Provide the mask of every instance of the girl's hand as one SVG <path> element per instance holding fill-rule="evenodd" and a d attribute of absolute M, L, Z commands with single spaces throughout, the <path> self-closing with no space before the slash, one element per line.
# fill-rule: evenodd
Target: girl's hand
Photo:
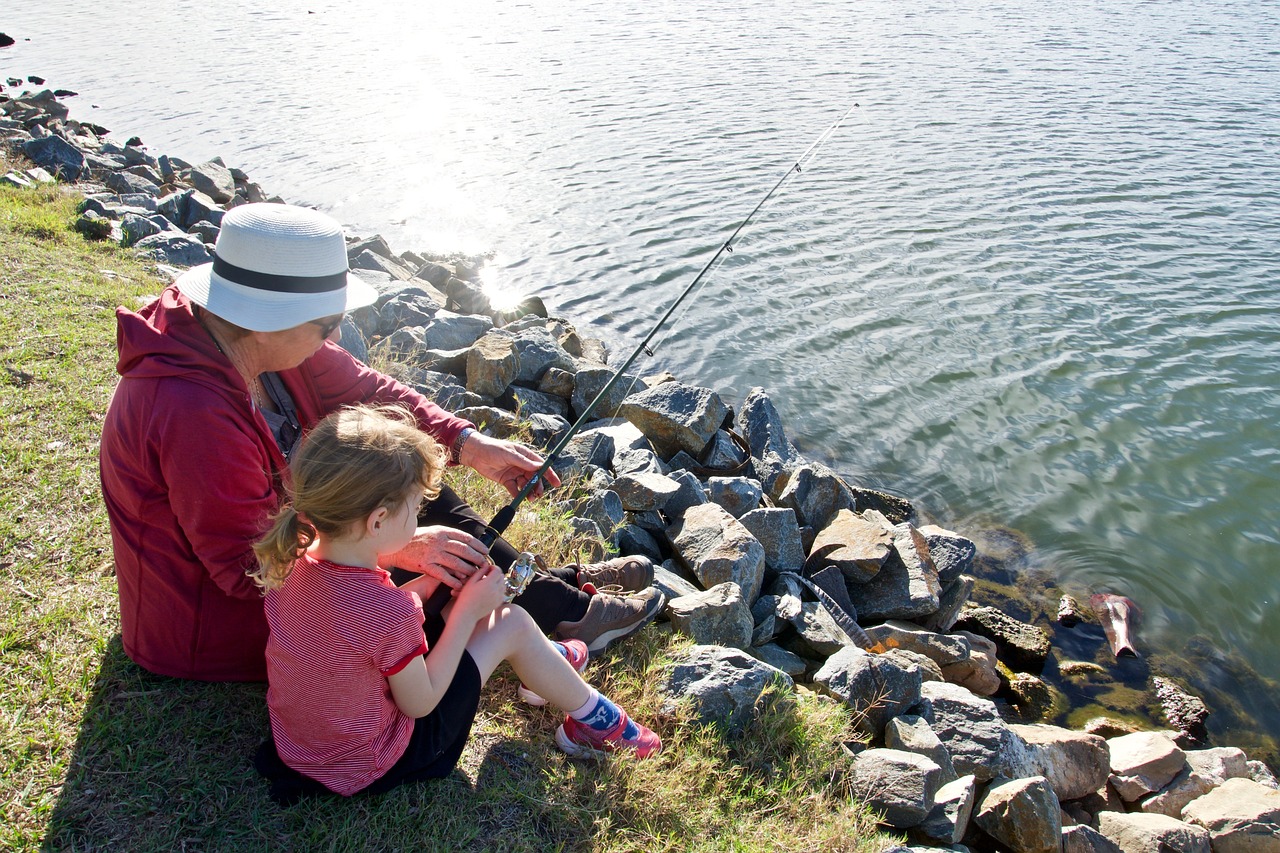
<path fill-rule="evenodd" d="M 459 462 L 472 468 L 486 478 L 504 487 L 512 497 L 516 496 L 543 464 L 543 458 L 531 449 L 510 441 L 496 439 L 475 431 L 468 439 L 462 449 Z M 548 468 L 541 479 L 529 493 L 529 498 L 536 498 L 550 488 L 557 488 L 561 483 L 554 470 Z"/>
<path fill-rule="evenodd" d="M 465 580 L 481 568 L 489 564 L 487 547 L 478 539 L 463 531 L 443 526 L 418 527 L 413 540 L 402 550 L 393 555 L 380 555 L 379 564 L 385 567 L 393 566 L 432 577 L 454 589 L 460 588 Z"/>
<path fill-rule="evenodd" d="M 457 618 L 466 620 L 473 623 L 489 616 L 492 612 L 505 603 L 506 589 L 504 572 L 495 565 L 490 562 L 486 568 L 475 572 L 463 584 L 455 596 L 449 619 Z"/>

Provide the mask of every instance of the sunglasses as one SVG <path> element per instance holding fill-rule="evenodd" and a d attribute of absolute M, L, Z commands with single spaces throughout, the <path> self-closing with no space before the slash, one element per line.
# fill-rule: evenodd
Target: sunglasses
<path fill-rule="evenodd" d="M 329 338 L 342 323 L 345 317 L 345 313 L 318 319 L 309 322 L 310 324 L 318 326 L 321 330 L 321 335 L 323 339 Z"/>

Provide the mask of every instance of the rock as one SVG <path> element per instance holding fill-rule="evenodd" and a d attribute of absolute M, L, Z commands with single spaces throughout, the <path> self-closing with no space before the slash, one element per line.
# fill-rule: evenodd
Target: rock
<path fill-rule="evenodd" d="M 865 630 L 877 650 L 906 649 L 923 655 L 936 663 L 941 667 L 967 660 L 970 655 L 970 644 L 961 636 L 940 634 L 925 630 L 915 623 L 897 620 L 892 620 Z"/>
<path fill-rule="evenodd" d="M 575 513 L 576 516 L 594 521 L 606 537 L 625 522 L 625 510 L 618 495 L 610 489 L 598 489 L 585 501 L 578 506 Z"/>
<path fill-rule="evenodd" d="M 919 716 L 904 714 L 888 721 L 885 728 L 884 739 L 887 748 L 911 752 L 925 756 L 938 765 L 941 771 L 940 779 L 943 784 L 956 780 L 957 776 L 949 754 L 926 720 Z"/>
<path fill-rule="evenodd" d="M 862 583 L 868 581 L 876 575 L 888 560 L 893 549 L 893 529 L 884 524 L 883 517 L 864 518 L 846 508 L 836 512 L 830 523 L 818 532 L 805 564 L 806 571 L 812 572 L 833 564 L 851 581 Z"/>
<path fill-rule="evenodd" d="M 536 414 L 543 414 L 567 420 L 569 410 L 567 402 L 561 398 L 553 395 L 542 393 L 536 390 L 515 385 L 511 385 L 507 390 L 518 414 L 525 416 Z"/>
<path fill-rule="evenodd" d="M 794 686 L 791 678 L 781 671 L 754 658 L 741 650 L 715 646 L 702 645 L 693 647 L 678 658 L 662 688 L 665 698 L 661 711 L 668 715 L 674 714 L 679 703 L 689 701 L 698 720 L 705 724 L 716 723 L 732 731 L 740 730 L 755 717 L 760 700 L 767 690 L 777 690 L 776 695 L 785 701 L 790 700 Z"/>
<path fill-rule="evenodd" d="M 728 582 L 669 601 L 667 605 L 667 615 L 675 629 L 701 645 L 717 645 L 747 650 L 751 643 L 753 624 L 752 614 L 742 597 L 741 591 L 736 583 Z"/>
<path fill-rule="evenodd" d="M 468 391 L 493 398 L 503 394 L 514 379 L 518 369 L 518 357 L 512 337 L 491 330 L 472 345 L 467 352 L 466 385 Z"/>
<path fill-rule="evenodd" d="M 1216 785 L 1220 785 L 1230 778 L 1246 778 L 1250 775 L 1247 757 L 1241 749 L 1233 747 L 1218 747 L 1184 751 L 1184 757 L 1189 769 L 1201 774 L 1212 781 Z"/>
<path fill-rule="evenodd" d="M 745 471 L 748 458 L 746 454 L 734 440 L 730 432 L 720 428 L 712 437 L 703 453 L 703 467 L 711 471 L 719 472 L 723 476 L 736 476 L 751 472 Z M 654 387 L 657 383 L 649 383 L 649 387 Z"/>
<path fill-rule="evenodd" d="M 1187 804 L 1214 789 L 1217 783 L 1188 767 L 1184 767 L 1174 779 L 1160 791 L 1140 800 L 1138 804 L 1139 810 L 1145 813 L 1158 814 L 1181 819 L 1183 809 Z"/>
<path fill-rule="evenodd" d="M 800 523 L 820 530 L 826 527 L 841 509 L 856 510 L 856 502 L 850 487 L 833 471 L 820 463 L 806 462 L 789 470 L 784 485 L 776 499 L 777 505 L 793 508 Z"/>
<path fill-rule="evenodd" d="M 917 530 L 903 523 L 892 528 L 894 551 L 891 557 L 874 577 L 864 583 L 848 583 L 848 591 L 861 620 L 872 621 L 890 619 L 923 620 L 938 610 L 941 590 L 936 572 L 927 556 L 927 548 Z"/>
<path fill-rule="evenodd" d="M 1027 749 L 1020 737 L 1001 719 L 993 702 L 975 695 L 962 687 L 948 683 L 926 682 L 921 687 L 921 715 L 927 720 L 950 754 L 957 773 L 974 775 L 980 784 L 996 777 L 1019 778 L 1028 774 Z"/>
<path fill-rule="evenodd" d="M 654 473 L 638 472 L 619 476 L 611 487 L 619 496 L 625 509 L 632 512 L 661 511 L 666 507 L 667 503 L 680 489 L 680 484 L 665 475 Z"/>
<path fill-rule="evenodd" d="M 808 658 L 821 661 L 850 645 L 852 641 L 836 623 L 824 606 L 818 602 L 802 602 L 797 613 L 790 617 L 789 621 L 795 629 L 795 634 L 784 639 L 783 645 L 796 653 Z"/>
<path fill-rule="evenodd" d="M 108 188 L 118 193 L 143 193 L 155 196 L 159 194 L 160 190 L 159 186 L 146 178 L 129 172 L 112 172 L 107 175 L 104 183 Z"/>
<path fill-rule="evenodd" d="M 1034 723 L 1047 717 L 1053 717 L 1063 700 L 1058 692 L 1042 679 L 1028 673 L 1010 673 L 1008 678 L 1007 693 L 1011 703 L 1012 716 L 1022 723 Z"/>
<path fill-rule="evenodd" d="M 595 418 L 610 418 L 618 415 L 623 403 L 636 387 L 644 388 L 635 376 L 622 374 L 611 388 L 608 384 L 614 375 L 614 371 L 608 368 L 587 366 L 579 369 L 575 376 L 574 387 L 570 401 L 572 410 L 580 417 L 601 393 L 605 394 L 591 411 Z"/>
<path fill-rule="evenodd" d="M 1174 779 L 1184 766 L 1185 754 L 1166 734 L 1155 732 L 1136 732 L 1107 740 L 1110 759 L 1111 783 L 1125 802 L 1130 803 L 1162 789 Z"/>
<path fill-rule="evenodd" d="M 1065 594 L 1061 596 L 1057 610 L 1057 621 L 1065 627 L 1072 627 L 1080 623 L 1084 618 L 1081 606 L 1072 596 Z"/>
<path fill-rule="evenodd" d="M 762 546 L 741 524 L 717 504 L 709 503 L 689 508 L 667 531 L 674 550 L 682 561 L 688 565 L 705 589 L 728 580 L 738 584 L 749 606 L 759 595 L 763 580 L 764 554 Z"/>
<path fill-rule="evenodd" d="M 902 714 L 920 700 L 922 687 L 920 671 L 917 667 L 904 668 L 880 655 L 871 654 L 852 646 L 847 646 L 829 657 L 814 676 L 814 682 L 828 694 L 842 701 L 856 713 L 855 725 L 858 729 L 871 735 L 874 740 L 880 738 L 888 721 Z"/>
<path fill-rule="evenodd" d="M 134 245 L 134 252 L 141 256 L 149 258 L 158 262 L 178 267 L 190 267 L 209 262 L 211 257 L 202 241 L 189 235 L 170 232 L 165 232 L 143 238 Z"/>
<path fill-rule="evenodd" d="M 752 656 L 780 670 L 797 679 L 802 678 L 809 668 L 804 659 L 774 643 L 758 644 L 746 649 Z"/>
<path fill-rule="evenodd" d="M 1156 851 L 1171 853 L 1211 853 L 1209 833 L 1204 829 L 1163 815 L 1104 811 L 1098 815 L 1098 830 L 1125 853 L 1152 853 Z"/>
<path fill-rule="evenodd" d="M 786 436 L 781 418 L 768 394 L 761 388 L 755 386 L 748 393 L 738 417 L 737 424 L 748 445 L 751 464 L 756 479 L 760 481 L 765 492 L 771 499 L 777 500 L 786 481 L 788 472 L 804 460 Z"/>
<path fill-rule="evenodd" d="M 1062 853 L 1122 853 L 1121 848 L 1116 844 L 1090 825 L 1076 825 L 1062 828 Z"/>
<path fill-rule="evenodd" d="M 762 491 L 760 484 L 756 481 L 745 477 L 710 477 L 707 481 L 707 492 L 711 501 L 724 507 L 733 517 L 737 518 L 760 506 Z"/>
<path fill-rule="evenodd" d="M 682 596 L 696 593 L 702 591 L 682 575 L 670 564 L 655 564 L 654 570 L 655 574 L 653 585 L 665 594 L 668 602 Z"/>
<path fill-rule="evenodd" d="M 21 149 L 25 156 L 63 181 L 76 182 L 85 177 L 86 167 L 84 154 L 74 146 L 58 136 L 48 136 L 24 142 Z"/>
<path fill-rule="evenodd" d="M 938 574 L 940 583 L 945 586 L 952 583 L 963 574 L 971 574 L 976 556 L 976 546 L 974 542 L 954 532 L 935 525 L 927 525 L 918 529 L 924 538 Z"/>
<path fill-rule="evenodd" d="M 717 393 L 709 389 L 677 382 L 668 382 L 654 388 L 630 394 L 619 408 L 619 413 L 638 427 L 653 443 L 658 453 L 665 457 L 683 450 L 696 457 L 700 456 L 725 419 L 728 409 Z"/>
<path fill-rule="evenodd" d="M 1053 791 L 1043 777 L 1036 776 L 1027 778 L 995 780 L 976 803 L 973 820 L 982 830 L 1010 849 L 1019 853 L 1058 853 L 1061 849 L 1061 813 Z"/>
<path fill-rule="evenodd" d="M 947 844 L 958 844 L 967 833 L 976 799 L 976 781 L 972 775 L 967 775 L 946 783 L 940 787 L 934 797 L 934 804 L 927 817 L 917 826 L 917 830 L 928 838 Z"/>
<path fill-rule="evenodd" d="M 1222 785 L 1189 803 L 1183 810 L 1182 817 L 1185 822 L 1204 828 L 1209 832 L 1213 853 L 1277 853 L 1280 849 L 1280 792 L 1252 780 L 1238 777 L 1226 780 Z"/>
<path fill-rule="evenodd" d="M 476 315 L 460 315 L 441 310 L 436 312 L 423 331 L 423 341 L 428 348 L 440 350 L 455 350 L 469 348 L 488 333 L 493 324 L 489 318 Z"/>
<path fill-rule="evenodd" d="M 1280 790 L 1280 783 L 1264 762 L 1251 760 L 1247 762 L 1250 778 L 1262 785 L 1275 789 Z"/>
<path fill-rule="evenodd" d="M 230 171 L 220 162 L 213 160 L 191 167 L 190 174 L 191 183 L 197 191 L 202 192 L 219 204 L 224 204 L 230 201 L 235 194 L 235 183 Z"/>
<path fill-rule="evenodd" d="M 563 349 L 559 342 L 544 325 L 523 329 L 514 336 L 515 347 L 519 357 L 519 369 L 514 381 L 526 385 L 533 385 L 539 382 L 548 370 L 576 371 L 577 367 L 575 359 Z"/>
<path fill-rule="evenodd" d="M 545 372 L 539 382 L 538 389 L 542 393 L 555 395 L 567 401 L 571 399 L 575 385 L 575 374 L 570 371 L 552 367 Z"/>
<path fill-rule="evenodd" d="M 1152 681 L 1164 715 L 1169 724 L 1183 736 L 1178 739 L 1182 746 L 1204 745 L 1208 736 L 1205 724 L 1209 711 L 1202 700 L 1192 695 L 1170 679 L 1159 676 L 1153 676 Z"/>
<path fill-rule="evenodd" d="M 900 829 L 913 827 L 925 820 L 933 807 L 934 797 L 941 785 L 941 768 L 924 756 L 895 749 L 868 749 L 857 755 L 851 767 L 850 783 L 854 796 L 862 800 L 874 811 L 881 815 L 881 823 Z"/>
<path fill-rule="evenodd" d="M 680 486 L 679 491 L 667 501 L 666 513 L 669 518 L 676 519 L 682 517 L 691 507 L 700 506 L 709 502 L 701 483 L 695 475 L 688 471 L 680 470 L 672 470 L 668 476 Z"/>
<path fill-rule="evenodd" d="M 971 575 L 961 575 L 949 584 L 944 585 L 940 595 L 938 609 L 932 614 L 921 619 L 921 625 L 927 629 L 939 632 L 950 632 L 969 600 L 977 580 Z"/>
<path fill-rule="evenodd" d="M 955 624 L 955 628 L 987 637 L 996 643 L 998 659 L 1015 671 L 1037 674 L 1041 672 L 1050 651 L 1050 637 L 1044 629 L 1015 620 L 993 607 L 972 607 L 965 610 Z"/>
<path fill-rule="evenodd" d="M 106 239 L 112 236 L 112 221 L 91 210 L 87 210 L 75 220 L 75 227 L 76 231 L 92 239 Z"/>
<path fill-rule="evenodd" d="M 1061 802 L 1082 798 L 1104 787 L 1110 774 L 1109 754 L 1106 741 L 1101 737 L 1056 726 L 1039 724 L 1025 725 L 1014 724 L 1009 727 L 1026 744 L 1028 772 L 1045 777 Z"/>
<path fill-rule="evenodd" d="M 805 556 L 799 528 L 794 511 L 789 508 L 764 507 L 745 513 L 739 520 L 764 548 L 766 572 L 799 571 L 804 564 Z"/>
<path fill-rule="evenodd" d="M 986 638 L 963 631 L 958 631 L 951 634 L 968 642 L 970 653 L 967 659 L 946 665 L 942 669 L 944 680 L 963 687 L 980 696 L 992 696 L 1003 686 L 997 667 L 995 644 Z"/>

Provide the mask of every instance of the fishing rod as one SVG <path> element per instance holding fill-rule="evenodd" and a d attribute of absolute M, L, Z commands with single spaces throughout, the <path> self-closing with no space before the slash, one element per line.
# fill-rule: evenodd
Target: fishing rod
<path fill-rule="evenodd" d="M 492 545 L 514 518 L 517 508 L 537 485 L 558 456 L 587 421 L 597 406 L 609 393 L 626 371 L 642 353 L 652 353 L 648 345 L 677 309 L 725 254 L 732 252 L 734 243 L 749 223 L 782 186 L 795 174 L 802 172 L 805 165 L 830 138 L 859 104 L 854 103 L 833 123 L 820 134 L 803 154 L 794 162 L 737 227 L 730 236 L 661 317 L 645 337 L 587 406 L 547 456 L 543 463 L 510 503 L 499 511 L 479 538 L 488 546 Z"/>

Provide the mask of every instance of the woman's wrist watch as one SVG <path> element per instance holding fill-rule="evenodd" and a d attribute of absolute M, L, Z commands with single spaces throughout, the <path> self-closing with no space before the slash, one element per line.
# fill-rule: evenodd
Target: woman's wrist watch
<path fill-rule="evenodd" d="M 460 457 L 463 448 L 475 430 L 469 426 L 460 431 L 450 448 L 450 460 L 456 465 L 461 463 Z"/>

